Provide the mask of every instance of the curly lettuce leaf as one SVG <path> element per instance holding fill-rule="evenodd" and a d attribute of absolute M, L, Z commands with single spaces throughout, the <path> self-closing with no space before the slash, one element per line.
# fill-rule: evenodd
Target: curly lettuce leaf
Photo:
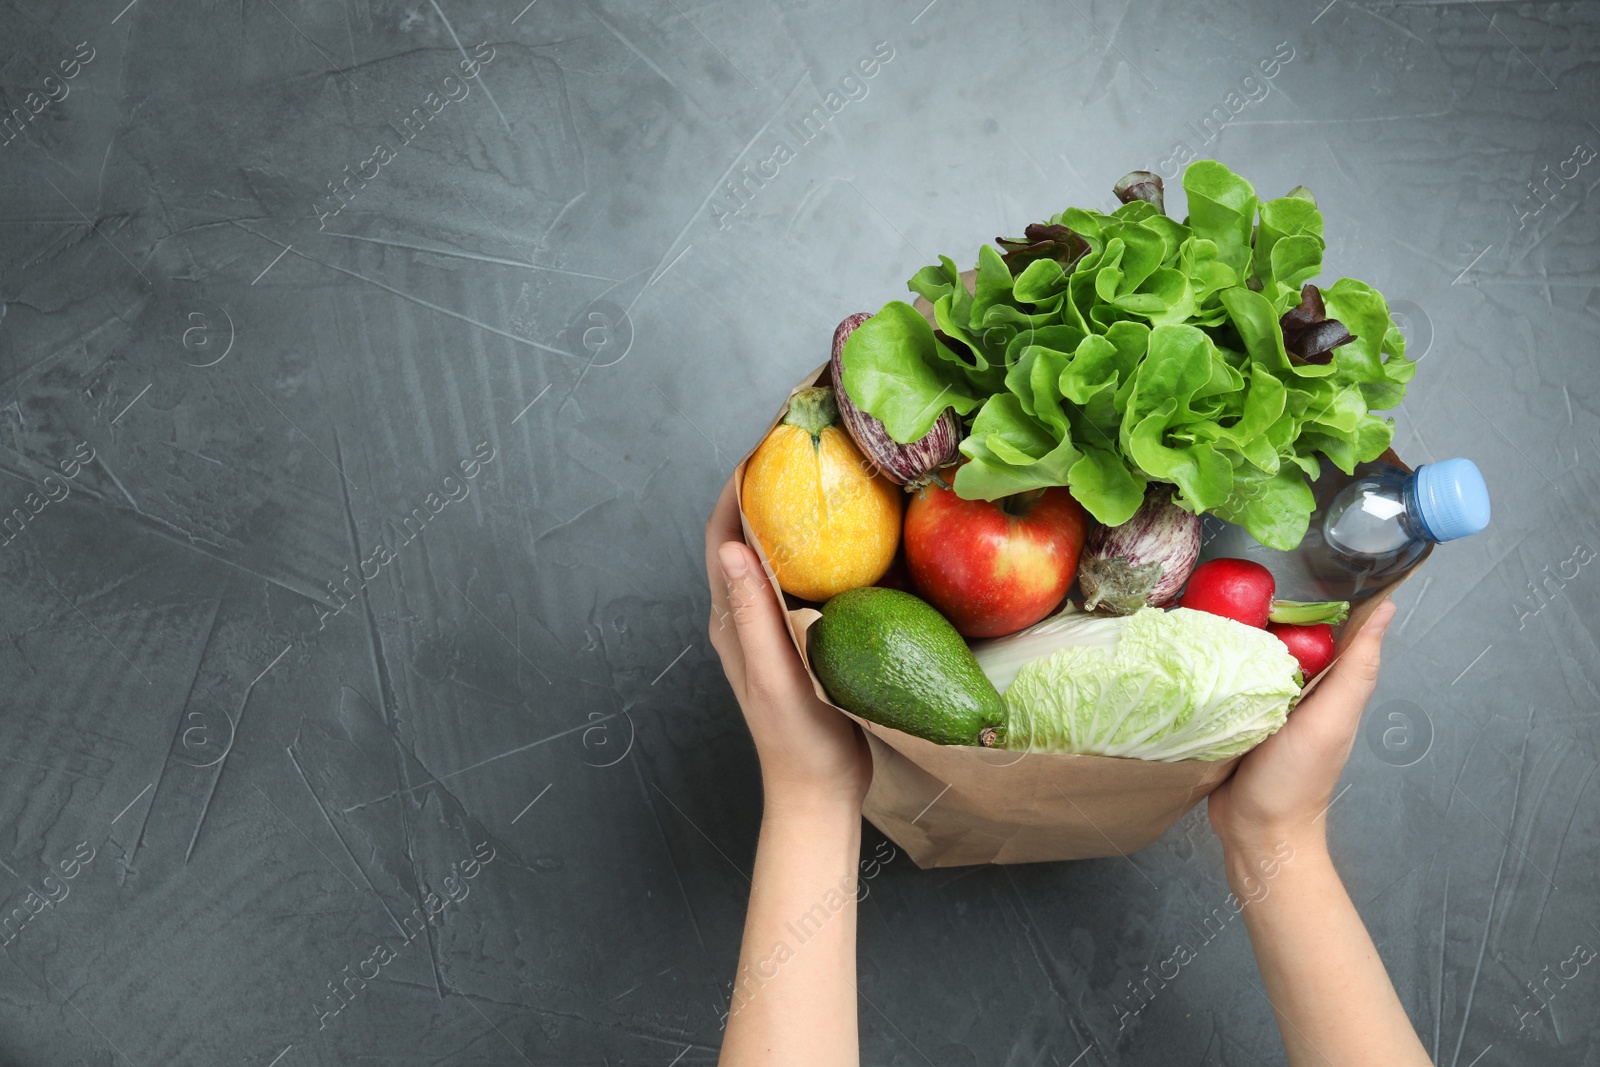
<path fill-rule="evenodd" d="M 1221 164 L 1211 160 L 1198 160 L 1186 168 L 1182 182 L 1188 198 L 1189 215 L 1188 223 L 1195 235 L 1217 244 L 1219 259 L 1241 277 L 1248 277 L 1252 251 L 1252 238 L 1258 201 L 1253 186 Z"/>
<path fill-rule="evenodd" d="M 1061 437 L 1025 410 L 1018 397 L 1010 393 L 999 393 L 989 398 L 975 417 L 970 431 L 959 447 L 968 460 L 957 471 L 955 489 L 963 498 L 992 500 L 1024 491 L 1068 484 L 1070 470 L 1082 455 L 1069 437 Z"/>
<path fill-rule="evenodd" d="M 1253 269 L 1262 293 L 1280 316 L 1296 303 L 1302 285 L 1315 276 L 1321 269 L 1324 249 L 1323 220 L 1314 200 L 1290 195 L 1261 203 L 1253 254 Z"/>
<path fill-rule="evenodd" d="M 1304 471 L 1296 464 L 1285 463 L 1272 473 L 1245 464 L 1234 471 L 1232 490 L 1227 500 L 1211 511 L 1225 521 L 1245 527 L 1257 541 L 1271 548 L 1289 550 L 1298 545 L 1306 532 L 1315 501 Z"/>
<path fill-rule="evenodd" d="M 950 407 L 964 415 L 984 402 L 984 394 L 972 386 L 970 368 L 936 338 L 927 320 L 904 302 L 892 302 L 859 326 L 850 336 L 841 355 L 843 387 L 857 406 L 882 421 L 890 437 L 902 444 L 914 442 L 926 435 L 945 408 Z"/>

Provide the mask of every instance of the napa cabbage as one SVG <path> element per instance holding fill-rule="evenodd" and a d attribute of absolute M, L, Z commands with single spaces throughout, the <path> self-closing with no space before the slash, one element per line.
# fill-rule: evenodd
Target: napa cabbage
<path fill-rule="evenodd" d="M 1298 662 L 1274 635 L 1216 615 L 1184 608 L 1167 611 L 1148 607 L 1128 616 L 1110 618 L 1077 612 L 1059 615 L 1019 634 L 980 644 L 974 650 L 980 665 L 1003 694 L 1009 713 L 1004 747 L 1023 751 L 1091 754 L 1163 761 L 1227 759 L 1251 749 L 1282 726 L 1301 689 Z"/>

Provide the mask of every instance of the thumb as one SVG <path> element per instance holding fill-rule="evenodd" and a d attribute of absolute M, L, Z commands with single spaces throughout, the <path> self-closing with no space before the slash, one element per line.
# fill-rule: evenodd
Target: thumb
<path fill-rule="evenodd" d="M 733 616 L 746 668 L 746 685 L 756 693 L 773 696 L 801 680 L 801 666 L 786 625 L 783 606 L 761 568 L 753 551 L 742 542 L 728 541 L 718 547 L 718 558 L 727 582 L 729 606 Z"/>
<path fill-rule="evenodd" d="M 1296 714 L 1314 719 L 1319 733 L 1325 731 L 1330 741 L 1342 742 L 1352 735 L 1365 705 L 1375 688 L 1379 673 L 1383 635 L 1396 610 L 1392 602 L 1386 601 L 1377 608 L 1345 650 L 1337 658 L 1330 672 Z"/>

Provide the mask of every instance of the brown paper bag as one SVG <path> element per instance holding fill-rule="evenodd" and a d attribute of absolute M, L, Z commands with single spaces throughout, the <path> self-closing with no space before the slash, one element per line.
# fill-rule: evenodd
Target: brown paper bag
<path fill-rule="evenodd" d="M 1238 760 L 1162 762 L 1090 755 L 1029 753 L 937 744 L 862 719 L 840 708 L 866 732 L 873 761 L 873 780 L 863 808 L 865 816 L 922 868 L 991 863 L 1009 864 L 1124 855 L 1153 843 L 1177 820 L 1230 776 Z M 821 614 L 810 607 L 788 612 L 789 629 L 819 698 L 832 703 L 810 664 L 805 632 Z M 1339 652 L 1373 612 L 1426 557 L 1426 551 L 1409 572 L 1355 607 L 1340 633 Z M 754 548 L 778 597 L 783 598 L 768 556 L 743 517 L 742 486 L 748 453 L 734 472 L 745 539 Z M 792 389 L 832 384 L 827 363 Z M 1391 450 L 1382 457 L 1385 462 L 1405 466 Z M 769 425 L 768 433 L 787 411 L 787 401 Z"/>

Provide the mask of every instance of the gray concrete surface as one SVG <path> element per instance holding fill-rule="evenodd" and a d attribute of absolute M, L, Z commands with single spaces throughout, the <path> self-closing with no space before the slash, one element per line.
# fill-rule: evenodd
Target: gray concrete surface
<path fill-rule="evenodd" d="M 904 294 L 903 279 L 942 252 L 969 263 L 979 243 L 1071 204 L 1109 205 L 1111 182 L 1134 166 L 1176 171 L 1175 150 L 1221 158 L 1269 193 L 1311 185 L 1328 219 L 1328 272 L 1373 282 L 1405 313 L 1422 363 L 1395 440 L 1410 461 L 1473 455 L 1497 497 L 1491 531 L 1440 551 L 1401 592 L 1383 679 L 1330 816 L 1338 861 L 1437 1064 L 1600 1064 L 1600 963 L 1575 962 L 1600 942 L 1596 607 L 1600 182 L 1600 6 L 1574 3 L 934 3 L 280 0 L 219 3 L 18 0 L 0 6 L 0 93 L 11 120 L 0 161 L 0 513 L 27 512 L 0 550 L 0 910 L 14 917 L 0 966 L 0 1064 L 713 1064 L 732 974 L 759 809 L 753 752 L 707 640 L 700 526 L 725 477 L 845 314 Z M 1261 1064 L 1283 1057 L 1242 928 L 1224 927 L 1126 1029 L 1117 1026 L 1128 984 L 1196 934 L 1228 892 L 1202 808 L 1139 855 L 1073 864 L 919 872 L 869 828 L 863 854 L 880 858 L 860 920 L 863 1062 L 903 1065 Z M 397 933 L 432 892 L 444 910 L 423 937 Z M 819 105 L 829 121 L 808 140 L 795 129 Z"/>

